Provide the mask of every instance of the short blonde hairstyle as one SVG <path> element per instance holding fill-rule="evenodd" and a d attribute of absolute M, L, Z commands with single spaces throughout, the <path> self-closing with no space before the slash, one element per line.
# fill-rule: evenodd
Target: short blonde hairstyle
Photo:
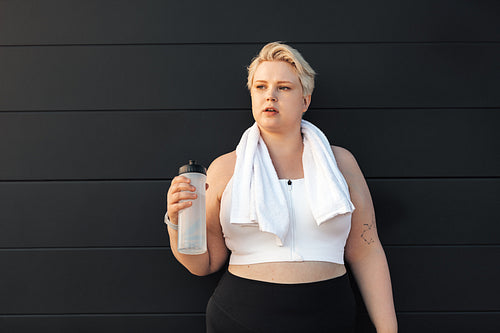
<path fill-rule="evenodd" d="M 289 63 L 295 69 L 301 84 L 303 91 L 303 96 L 311 95 L 314 89 L 314 78 L 316 73 L 312 68 L 297 50 L 281 42 L 271 42 L 264 46 L 256 57 L 253 58 L 251 63 L 247 69 L 248 71 L 247 86 L 250 92 L 252 85 L 255 72 L 258 66 L 265 61 L 283 61 Z"/>

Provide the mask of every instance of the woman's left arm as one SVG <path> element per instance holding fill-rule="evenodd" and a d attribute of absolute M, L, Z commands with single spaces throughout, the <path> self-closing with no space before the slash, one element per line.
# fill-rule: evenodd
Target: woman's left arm
<path fill-rule="evenodd" d="M 349 186 L 351 200 L 355 206 L 355 210 L 352 215 L 351 231 L 347 240 L 345 256 L 355 277 L 370 317 L 378 333 L 387 332 L 397 332 L 397 322 L 393 298 L 389 269 L 384 251 L 379 239 L 377 232 L 374 209 L 370 193 L 363 175 L 353 155 L 348 151 L 339 147 L 334 147 L 333 150 L 339 166 Z"/>

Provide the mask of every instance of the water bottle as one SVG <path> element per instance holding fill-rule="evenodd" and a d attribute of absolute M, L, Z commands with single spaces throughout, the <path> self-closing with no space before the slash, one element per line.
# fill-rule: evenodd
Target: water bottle
<path fill-rule="evenodd" d="M 189 160 L 189 164 L 180 167 L 178 174 L 191 179 L 191 183 L 196 189 L 197 198 L 193 200 L 191 206 L 180 211 L 178 219 L 178 252 L 180 253 L 193 255 L 205 253 L 207 251 L 206 230 L 206 208 L 205 204 L 206 178 L 206 168 L 192 160 Z"/>

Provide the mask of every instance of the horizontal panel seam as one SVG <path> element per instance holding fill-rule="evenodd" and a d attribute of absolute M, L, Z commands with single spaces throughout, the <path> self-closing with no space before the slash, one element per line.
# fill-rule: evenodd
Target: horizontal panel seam
<path fill-rule="evenodd" d="M 0 248 L 0 252 L 34 252 L 43 251 L 47 252 L 66 251 L 160 251 L 171 251 L 171 246 L 151 247 L 126 246 L 116 247 L 109 246 L 111 247 L 17 247 L 6 247 Z M 500 248 L 500 244 L 428 244 L 396 245 L 384 244 L 384 249 L 399 248 Z"/>
<path fill-rule="evenodd" d="M 496 310 L 482 310 L 460 311 L 448 311 L 444 310 L 440 311 L 438 310 L 436 311 L 397 311 L 398 316 L 399 315 L 420 315 L 424 314 L 429 315 L 453 314 L 459 315 L 470 314 L 500 314 L 500 311 Z"/>
<path fill-rule="evenodd" d="M 0 318 L 11 318 L 34 317 L 32 318 L 41 317 L 142 317 L 146 316 L 149 317 L 178 317 L 205 316 L 205 312 L 167 312 L 165 313 L 54 313 L 32 314 L 28 313 L 16 314 L 0 314 Z M 487 314 L 500 315 L 500 311 L 493 310 L 489 311 L 490 310 L 454 311 L 396 311 L 397 315 L 462 315 Z"/>
<path fill-rule="evenodd" d="M 18 113 L 22 114 L 33 113 L 37 114 L 42 113 L 87 113 L 110 112 L 115 113 L 122 112 L 126 113 L 131 112 L 194 112 L 198 111 L 202 112 L 211 111 L 226 111 L 231 112 L 235 111 L 250 112 L 251 108 L 235 107 L 216 107 L 214 108 L 142 108 L 140 109 L 136 108 L 126 109 L 122 108 L 118 109 L 66 109 L 59 110 L 47 109 L 39 109 L 35 110 L 31 109 L 4 110 L 0 110 L 0 113 Z M 309 111 L 320 111 L 329 110 L 333 111 L 338 110 L 484 110 L 496 110 L 500 109 L 500 106 L 426 106 L 406 106 L 366 106 L 338 107 L 334 106 L 330 107 L 318 107 L 310 108 Z"/>
<path fill-rule="evenodd" d="M 20 179 L 4 180 L 0 180 L 0 184 L 3 183 L 31 183 L 29 182 L 37 183 L 46 182 L 46 183 L 69 182 L 75 183 L 76 182 L 135 182 L 164 182 L 171 181 L 173 178 L 132 178 L 128 179 L 124 178 L 110 179 L 87 179 L 83 178 L 81 179 L 26 179 L 24 180 Z"/>
<path fill-rule="evenodd" d="M 387 249 L 388 248 L 493 248 L 500 247 L 500 243 L 486 244 L 468 243 L 470 244 L 464 243 L 466 244 L 409 244 L 411 245 L 405 244 L 383 244 L 383 247 Z"/>
<path fill-rule="evenodd" d="M 126 109 L 122 108 L 118 109 L 68 109 L 55 110 L 49 109 L 25 110 L 0 110 L 0 113 L 13 113 L 26 114 L 31 113 L 35 114 L 44 113 L 110 113 L 125 113 L 136 112 L 140 113 L 149 112 L 167 112 L 165 113 L 174 112 L 185 112 L 198 111 L 202 112 L 211 111 L 224 111 L 233 112 L 235 111 L 250 112 L 251 108 L 250 107 L 246 108 L 234 107 L 235 108 L 222 107 L 220 108 L 187 108 L 183 109 L 179 108 L 142 108 L 140 109 L 136 108 Z"/>
<path fill-rule="evenodd" d="M 48 252 L 55 251 L 132 251 L 156 251 L 160 250 L 165 251 L 170 251 L 172 247 L 168 246 L 158 246 L 154 247 L 148 246 L 125 246 L 115 247 L 111 246 L 107 247 L 94 247 L 90 246 L 88 247 L 21 247 L 17 248 L 13 247 L 4 247 L 0 248 L 0 252 L 20 252 L 27 251 L 25 252 L 36 251 L 44 251 Z"/>
<path fill-rule="evenodd" d="M 39 183 L 44 182 L 48 183 L 67 182 L 139 182 L 165 182 L 170 181 L 173 179 L 168 177 L 166 178 L 136 178 L 96 179 L 91 178 L 87 179 L 83 178 L 79 179 L 6 179 L 0 180 L 0 183 Z M 429 177 L 365 177 L 366 180 L 371 181 L 398 181 L 443 180 L 449 181 L 450 180 L 459 180 L 457 181 L 466 180 L 499 180 L 500 176 L 467 176 L 461 177 L 451 176 L 449 177 L 443 176 Z"/>
<path fill-rule="evenodd" d="M 389 180 L 389 181 L 393 180 L 397 181 L 402 180 L 410 180 L 408 181 L 417 180 L 479 180 L 477 179 L 484 180 L 495 180 L 500 179 L 500 176 L 443 176 L 425 176 L 403 177 L 392 177 L 365 177 L 366 180 L 383 181 Z"/>
<path fill-rule="evenodd" d="M 192 46 L 235 46 L 262 45 L 266 41 L 251 41 L 247 42 L 235 41 L 230 41 L 226 42 L 169 42 L 147 43 L 51 43 L 25 44 L 0 44 L 0 47 L 5 48 L 41 47 L 104 47 L 127 46 L 183 46 L 187 47 Z M 468 40 L 450 40 L 446 41 L 442 40 L 424 41 L 404 41 L 399 41 L 314 41 L 310 42 L 306 41 L 288 41 L 289 44 L 298 45 L 315 45 L 319 46 L 342 45 L 386 45 L 390 46 L 399 45 L 403 46 L 428 45 L 499 45 L 500 41 L 496 40 L 482 40 L 478 41 Z"/>
<path fill-rule="evenodd" d="M 162 317 L 164 316 L 169 317 L 182 316 L 180 317 L 191 316 L 205 316 L 205 312 L 183 312 L 179 313 L 173 312 L 168 312 L 166 313 L 59 313 L 27 314 L 0 314 L 0 318 L 7 318 L 12 317 L 16 318 L 21 317 L 140 317 L 144 316 L 155 317 Z"/>

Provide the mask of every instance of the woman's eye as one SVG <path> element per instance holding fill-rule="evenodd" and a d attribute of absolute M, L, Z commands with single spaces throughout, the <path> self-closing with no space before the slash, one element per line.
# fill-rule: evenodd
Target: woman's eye
<path fill-rule="evenodd" d="M 290 90 L 290 87 L 284 86 L 283 86 L 278 89 L 282 90 Z"/>
<path fill-rule="evenodd" d="M 256 89 L 263 89 L 266 87 L 263 85 L 258 85 L 257 84 Z"/>

